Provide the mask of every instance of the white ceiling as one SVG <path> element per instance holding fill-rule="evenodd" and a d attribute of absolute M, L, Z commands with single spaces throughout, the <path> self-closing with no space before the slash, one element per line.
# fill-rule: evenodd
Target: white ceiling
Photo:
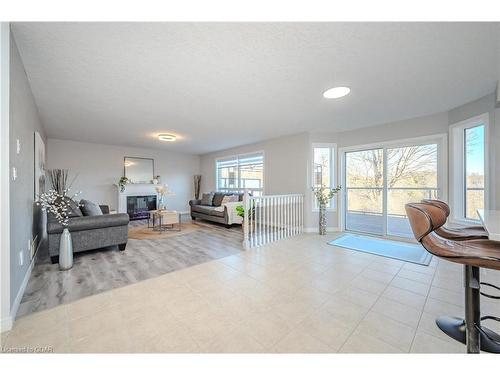
<path fill-rule="evenodd" d="M 199 154 L 303 131 L 332 131 L 352 129 L 444 111 L 495 91 L 498 70 L 498 24 L 489 23 L 162 23 L 13 23 L 13 30 L 48 137 L 111 144 L 160 148 Z M 323 90 L 338 85 L 350 86 L 352 90 L 349 96 L 335 101 L 322 98 Z M 154 137 L 162 132 L 178 134 L 180 141 L 173 143 L 161 143 Z"/>

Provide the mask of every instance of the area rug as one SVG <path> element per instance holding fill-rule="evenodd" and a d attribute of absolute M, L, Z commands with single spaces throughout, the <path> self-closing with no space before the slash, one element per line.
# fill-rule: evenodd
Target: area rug
<path fill-rule="evenodd" d="M 204 227 L 190 222 L 186 222 L 181 224 L 181 231 L 176 230 L 179 226 L 175 225 L 174 229 L 170 229 L 163 231 L 159 231 L 148 228 L 147 223 L 139 226 L 129 227 L 128 237 L 132 239 L 137 239 L 141 240 L 146 239 L 163 239 L 194 232 L 195 231 L 200 230 Z"/>
<path fill-rule="evenodd" d="M 377 255 L 409 262 L 428 266 L 433 256 L 425 250 L 422 245 L 384 239 L 366 236 L 350 234 L 345 234 L 340 237 L 328 243 L 331 245 L 336 246 Z"/>

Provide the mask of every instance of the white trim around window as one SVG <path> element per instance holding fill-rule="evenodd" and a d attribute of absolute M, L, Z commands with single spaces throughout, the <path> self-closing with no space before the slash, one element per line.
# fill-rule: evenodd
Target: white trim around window
<path fill-rule="evenodd" d="M 310 185 L 309 189 L 316 185 L 316 178 L 314 158 L 314 150 L 317 148 L 329 148 L 329 164 L 330 188 L 333 188 L 337 186 L 337 143 L 312 143 L 311 148 L 311 168 Z M 326 211 L 333 211 L 333 212 L 337 210 L 337 198 L 335 197 L 331 200 L 329 208 L 328 206 Z M 318 212 L 319 208 L 316 206 L 316 200 L 313 193 L 311 191 L 312 207 L 312 212 Z"/>
<path fill-rule="evenodd" d="M 477 223 L 480 221 L 475 219 L 466 218 L 466 192 L 465 169 L 466 165 L 465 134 L 466 129 L 474 128 L 483 125 L 484 127 L 484 208 L 489 207 L 489 114 L 485 113 L 451 125 L 449 129 L 450 139 L 449 155 L 450 165 L 450 202 L 451 210 L 450 221 L 459 224 Z"/>
<path fill-rule="evenodd" d="M 215 173 L 216 191 L 237 192 L 242 192 L 246 189 L 252 194 L 260 195 L 264 195 L 265 191 L 266 168 L 265 167 L 265 153 L 262 149 L 258 151 L 220 157 L 215 159 Z M 262 158 L 262 173 L 261 186 L 260 188 L 250 187 L 241 186 L 240 166 L 241 168 L 240 162 L 253 156 Z M 218 176 L 219 163 L 225 161 L 229 162 L 234 161 L 234 166 L 237 170 L 237 175 L 235 178 L 237 181 L 237 186 L 233 187 L 224 187 L 220 186 L 219 175 Z"/>

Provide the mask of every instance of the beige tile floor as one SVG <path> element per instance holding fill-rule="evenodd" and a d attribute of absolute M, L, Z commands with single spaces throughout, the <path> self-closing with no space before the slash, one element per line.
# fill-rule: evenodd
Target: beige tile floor
<path fill-rule="evenodd" d="M 440 314 L 463 315 L 462 270 L 460 266 L 434 258 L 430 266 L 426 267 L 330 246 L 325 243 L 336 236 L 332 234 L 325 237 L 304 235 L 117 289 L 24 317 L 16 321 L 13 330 L 1 336 L 4 349 L 48 347 L 57 352 L 180 352 L 333 353 L 337 352 L 350 353 L 464 353 L 464 346 L 444 336 L 433 321 Z M 500 315 L 500 305 L 483 300 L 482 312 Z M 500 271 L 483 271 L 482 280 L 500 283 Z"/>

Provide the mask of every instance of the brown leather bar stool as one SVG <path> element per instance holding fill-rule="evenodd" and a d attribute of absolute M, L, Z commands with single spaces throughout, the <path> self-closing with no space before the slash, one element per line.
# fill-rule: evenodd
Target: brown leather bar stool
<path fill-rule="evenodd" d="M 467 240 L 482 239 L 488 239 L 488 234 L 482 226 L 478 225 L 472 226 L 461 226 L 454 228 L 448 228 L 443 226 L 434 230 L 440 236 L 447 239 L 459 241 Z M 439 207 L 445 212 L 447 219 L 450 214 L 450 208 L 448 204 L 440 200 L 425 199 L 420 202 L 433 205 Z"/>
<path fill-rule="evenodd" d="M 440 317 L 435 321 L 439 328 L 449 336 L 456 340 L 466 344 L 468 353 L 477 353 L 481 350 L 494 353 L 500 353 L 500 335 L 480 325 L 482 320 L 492 319 L 500 322 L 500 318 L 488 316 L 481 318 L 480 311 L 480 294 L 486 295 L 480 292 L 480 284 L 479 271 L 480 267 L 500 270 L 500 246 L 493 241 L 485 240 L 461 241 L 449 240 L 438 235 L 435 231 L 443 226 L 447 218 L 446 212 L 436 205 L 425 203 L 410 203 L 405 206 L 406 211 L 415 237 L 427 251 L 436 256 L 450 261 L 464 265 L 465 281 L 465 319 L 450 317 Z M 494 296 L 488 297 L 499 298 Z"/>

